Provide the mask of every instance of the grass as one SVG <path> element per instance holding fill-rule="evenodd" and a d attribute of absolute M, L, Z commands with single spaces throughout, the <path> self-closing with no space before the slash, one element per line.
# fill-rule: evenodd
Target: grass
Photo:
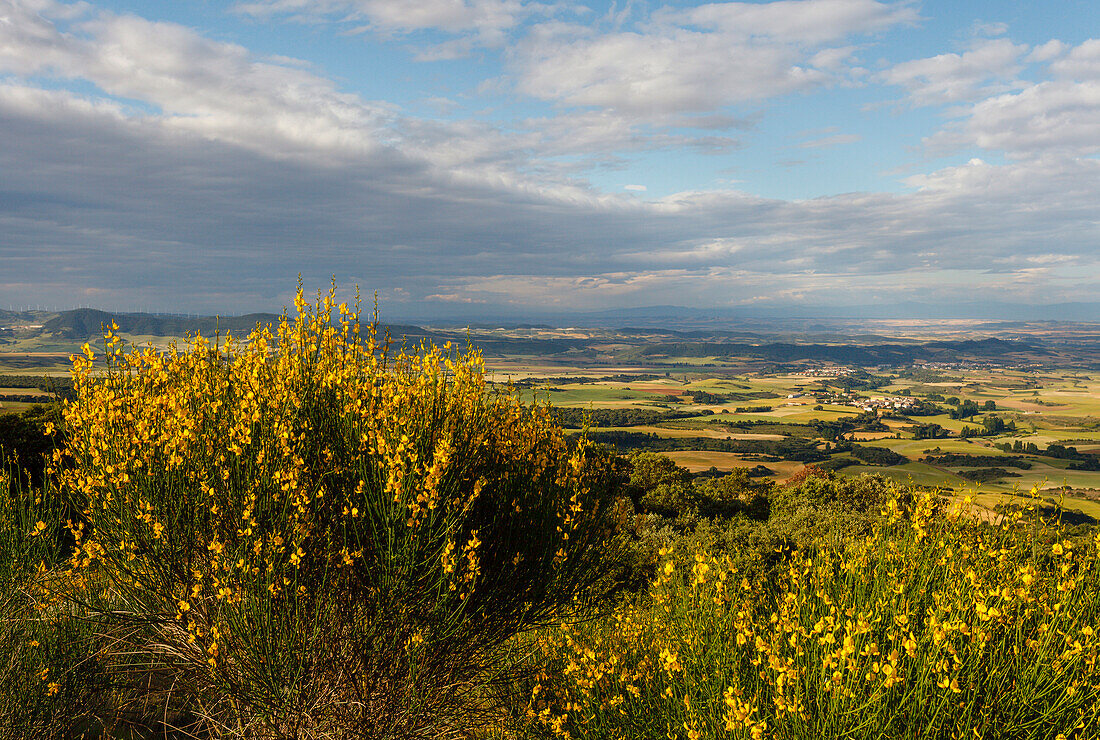
<path fill-rule="evenodd" d="M 1000 506 L 1009 506 L 1019 507 L 1036 504 L 1037 500 L 1031 495 L 1015 495 L 1011 493 L 988 491 L 986 485 L 977 490 L 960 492 L 959 496 L 970 496 L 974 502 L 988 509 L 992 510 Z M 1100 521 L 1100 502 L 1077 497 L 1063 497 L 1057 492 L 1051 492 L 1040 492 L 1038 502 L 1049 504 L 1060 505 L 1065 511 L 1079 511 Z"/>
<path fill-rule="evenodd" d="M 0 414 L 13 413 L 19 413 L 26 410 L 34 405 L 34 401 L 17 401 L 5 400 L 5 395 L 32 396 L 41 398 L 43 403 L 49 401 L 51 398 L 50 394 L 35 388 L 6 388 L 0 387 Z"/>
<path fill-rule="evenodd" d="M 584 385 L 566 385 L 553 392 L 536 389 L 524 393 L 525 398 L 536 399 L 541 401 L 550 400 L 555 406 L 566 407 L 583 407 L 592 406 L 602 408 L 643 407 L 655 403 L 668 403 L 680 389 L 671 387 L 668 393 L 657 393 L 633 390 L 628 388 L 617 388 L 602 384 Z"/>
<path fill-rule="evenodd" d="M 30 402 L 14 401 L 6 401 L 0 400 L 0 414 L 16 413 L 20 413 L 33 407 L 35 404 Z"/>
<path fill-rule="evenodd" d="M 866 474 L 879 474 L 901 483 L 911 483 L 922 486 L 945 486 L 950 487 L 966 483 L 965 479 L 927 464 L 915 462 L 891 467 L 884 467 L 857 465 L 844 468 L 839 471 L 842 476 L 851 477 Z"/>
<path fill-rule="evenodd" d="M 655 434 L 660 437 L 673 438 L 684 438 L 703 437 L 715 439 L 741 439 L 778 440 L 785 439 L 783 435 L 764 433 L 754 433 L 750 432 L 717 430 L 712 427 L 692 428 L 682 428 L 670 426 L 633 426 L 631 427 L 593 427 L 592 432 L 609 431 L 622 431 Z"/>
<path fill-rule="evenodd" d="M 917 460 L 929 454 L 957 453 L 962 454 L 1000 456 L 1009 454 L 991 446 L 985 446 L 979 438 L 973 438 L 969 440 L 959 439 L 930 439 L 916 440 L 904 439 L 884 439 L 875 442 L 875 446 L 888 448 L 913 460 Z M 939 452 L 935 452 L 935 448 L 939 448 Z"/>
<path fill-rule="evenodd" d="M 761 464 L 776 472 L 775 479 L 785 479 L 795 474 L 804 467 L 802 463 L 792 461 L 762 462 L 758 460 L 747 460 L 743 457 L 734 453 L 703 451 L 673 451 L 664 454 L 678 465 L 692 472 L 699 472 L 709 470 L 714 467 L 721 471 L 730 471 L 740 468 L 751 468 Z"/>

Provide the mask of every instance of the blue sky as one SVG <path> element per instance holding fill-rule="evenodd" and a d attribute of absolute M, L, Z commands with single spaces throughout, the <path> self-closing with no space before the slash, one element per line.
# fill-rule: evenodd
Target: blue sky
<path fill-rule="evenodd" d="M 892 2 L 888 0 L 783 0 L 779 2 L 570 2 L 510 0 L 299 0 L 62 2 L 55 0 L 0 1 L 0 303 L 224 312 L 278 308 L 287 301 L 299 273 L 311 287 L 337 280 L 378 294 L 393 313 L 587 309 L 664 304 L 719 306 L 1005 300 L 1038 303 L 1096 299 L 1100 285 L 1100 12 L 1092 2 Z"/>

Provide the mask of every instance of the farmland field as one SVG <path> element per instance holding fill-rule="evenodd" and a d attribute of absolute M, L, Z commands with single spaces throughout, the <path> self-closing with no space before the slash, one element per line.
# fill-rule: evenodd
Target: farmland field
<path fill-rule="evenodd" d="M 954 382 L 918 386 L 904 382 L 903 372 L 879 372 L 880 388 L 854 394 L 842 404 L 825 398 L 829 386 L 799 376 L 758 373 L 717 377 L 677 373 L 677 379 L 636 383 L 593 380 L 583 385 L 543 383 L 531 393 L 561 408 L 674 411 L 687 417 L 631 426 L 593 426 L 591 432 L 632 432 L 677 441 L 683 447 L 668 455 L 693 472 L 714 466 L 721 470 L 757 465 L 756 455 L 690 448 L 692 440 L 779 440 L 792 436 L 805 436 L 805 428 L 816 428 L 815 443 L 824 453 L 847 443 L 886 449 L 907 459 L 890 466 L 853 464 L 838 469 L 846 475 L 875 472 L 923 485 L 973 487 L 973 483 L 958 474 L 967 467 L 928 459 L 948 455 L 980 457 L 981 467 L 999 468 L 998 459 L 1015 455 L 1003 446 L 1033 445 L 1043 451 L 1051 444 L 1077 447 L 1077 452 L 1086 456 L 1100 448 L 1100 374 L 1051 372 L 983 369 L 953 371 Z M 1100 471 L 1069 469 L 1075 461 L 1026 453 L 1028 468 L 1012 469 L 1006 477 L 981 482 L 982 490 L 1001 492 L 1023 489 L 1100 489 Z M 862 405 L 883 398 L 909 398 L 940 406 L 918 416 L 879 406 L 870 418 Z M 992 401 L 994 408 L 960 419 L 951 417 L 952 405 L 944 403 L 943 389 L 952 389 L 959 405 L 972 401 L 983 408 Z M 980 436 L 961 437 L 964 428 L 976 429 L 987 414 L 1015 427 Z M 938 424 L 944 437 L 918 439 L 914 426 Z M 1021 392 L 1005 390 L 1024 379 L 1029 386 L 1025 400 L 1018 400 Z M 791 476 L 804 466 L 785 460 L 782 473 Z M 837 421 L 862 419 L 855 427 L 837 431 Z M 735 393 L 766 392 L 770 397 L 745 400 Z M 828 459 L 848 457 L 844 451 L 836 451 Z M 630 368 L 640 374 L 655 368 Z M 552 371 L 560 377 L 565 369 L 559 366 Z M 691 394 L 700 391 L 710 395 L 701 398 Z"/>
<path fill-rule="evenodd" d="M 916 364 L 864 366 L 808 362 L 786 367 L 753 366 L 753 357 L 695 357 L 655 353 L 639 364 L 608 366 L 585 362 L 523 367 L 522 392 L 561 409 L 579 409 L 592 416 L 588 432 L 623 449 L 660 451 L 691 472 L 766 466 L 773 480 L 789 479 L 810 464 L 833 469 L 845 476 L 874 473 L 921 486 L 978 492 L 978 504 L 994 506 L 1015 492 L 1068 496 L 1067 504 L 1092 515 L 1100 509 L 1090 498 L 1100 487 L 1100 373 L 1090 361 L 1078 368 L 1039 363 L 966 363 L 932 367 Z M 785 459 L 772 450 L 741 444 L 800 439 L 799 456 L 819 458 L 811 460 Z M 520 378 L 516 357 L 489 358 L 490 370 Z M 614 424 L 601 423 L 600 409 L 617 411 Z M 624 415 L 633 410 L 651 413 L 630 423 Z M 568 416 L 577 430 L 576 413 Z M 620 376 L 637 374 L 637 382 Z M 668 418 L 653 420 L 653 411 Z"/>
<path fill-rule="evenodd" d="M 489 379 L 500 388 L 513 387 L 525 401 L 553 405 L 567 429 L 582 430 L 624 452 L 653 451 L 665 454 L 691 472 L 764 467 L 772 480 L 783 481 L 813 464 L 847 476 L 874 473 L 917 485 L 981 491 L 991 496 L 1019 491 L 1056 491 L 1081 500 L 1100 488 L 1100 358 L 1092 325 L 1014 327 L 1008 333 L 967 322 L 879 322 L 873 332 L 839 324 L 826 332 L 792 334 L 790 328 L 744 337 L 696 330 L 691 337 L 661 329 L 614 329 L 595 327 L 397 327 L 393 338 L 408 345 L 426 341 L 463 348 L 468 342 L 483 349 Z M 15 331 L 15 339 L 0 347 L 0 373 L 25 378 L 67 375 L 68 355 L 96 336 L 73 331 L 103 317 L 61 317 L 37 316 L 35 326 L 63 328 Z M 162 351 L 186 336 L 187 323 L 120 317 L 133 328 L 118 333 L 129 342 Z M 51 396 L 40 388 L 0 387 L 0 413 L 21 411 Z M 244 334 L 243 326 L 226 319 L 193 323 L 196 331 Z M 158 326 L 170 327 L 176 334 L 156 334 Z"/>

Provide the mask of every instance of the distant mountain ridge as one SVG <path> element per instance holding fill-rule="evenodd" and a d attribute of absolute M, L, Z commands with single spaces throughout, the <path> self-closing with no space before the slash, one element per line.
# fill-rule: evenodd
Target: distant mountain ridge
<path fill-rule="evenodd" d="M 276 323 L 280 317 L 274 314 L 258 313 L 232 317 L 202 317 L 194 318 L 106 312 L 94 309 L 77 309 L 63 312 L 43 324 L 43 331 L 59 336 L 76 339 L 101 336 L 104 329 L 116 323 L 120 332 L 138 335 L 163 336 L 180 336 L 197 333 L 212 336 L 217 331 L 223 334 L 227 332 L 239 333 L 251 331 L 260 323 Z"/>
<path fill-rule="evenodd" d="M 1100 302 L 1070 302 L 1054 304 L 1025 304 L 1006 302 L 979 302 L 931 304 L 916 302 L 906 302 L 895 304 L 877 304 L 838 306 L 757 304 L 740 306 L 707 308 L 667 305 L 594 311 L 577 314 L 577 318 L 595 322 L 607 322 L 637 320 L 646 321 L 667 321 L 671 319 L 791 319 L 965 319 L 1019 321 L 1100 321 Z"/>
<path fill-rule="evenodd" d="M 781 343 L 758 344 L 698 342 L 660 343 L 644 345 L 622 352 L 623 359 L 640 359 L 660 356 L 679 357 L 752 357 L 774 362 L 790 362 L 808 360 L 858 364 L 905 364 L 915 361 L 954 361 L 964 358 L 999 359 L 1016 353 L 1025 352 L 1034 355 L 1046 355 L 1050 352 L 1034 341 L 1013 341 L 991 338 L 981 340 L 939 341 L 909 344 L 833 345 Z"/>
<path fill-rule="evenodd" d="M 733 330 L 717 325 L 696 329 L 642 328 L 648 321 L 643 319 L 628 330 L 611 330 L 611 334 L 578 332 L 565 336 L 553 331 L 515 336 L 469 326 L 434 327 L 426 328 L 412 324 L 383 324 L 378 327 L 380 337 L 388 335 L 395 345 L 414 349 L 423 341 L 442 346 L 449 342 L 457 352 L 472 344 L 488 356 L 556 357 L 556 361 L 574 360 L 625 363 L 676 362 L 676 358 L 741 358 L 764 363 L 826 362 L 866 366 L 897 366 L 920 362 L 954 362 L 963 361 L 1020 363 L 1060 361 L 1100 367 L 1100 333 L 1093 337 L 1087 325 L 1082 333 L 1065 335 L 1040 331 L 1030 336 L 1019 332 L 1003 338 L 925 340 L 869 334 L 819 330 L 817 326 L 802 327 L 795 331 L 779 322 L 775 331 Z M 282 317 L 276 313 L 258 313 L 225 317 L 194 317 L 79 309 L 46 316 L 19 316 L 23 329 L 8 330 L 0 340 L 6 344 L 36 337 L 53 350 L 77 346 L 86 340 L 97 344 L 104 328 L 116 323 L 120 332 L 131 337 L 181 337 L 198 333 L 211 338 L 216 334 L 244 337 L 259 324 L 276 324 Z M 675 307 L 652 307 L 651 317 Z M 537 328 L 530 325 L 515 323 L 516 329 Z"/>
<path fill-rule="evenodd" d="M 390 325 L 393 335 L 423 336 L 423 326 L 444 327 L 454 330 L 545 328 L 570 326 L 616 328 L 627 331 L 652 330 L 711 333 L 749 339 L 764 326 L 818 320 L 930 320 L 957 319 L 1002 322 L 1002 330 L 1012 322 L 1100 322 L 1100 302 L 1069 302 L 1053 304 L 1024 304 L 999 301 L 933 304 L 914 302 L 836 306 L 795 304 L 759 304 L 705 308 L 673 305 L 659 305 L 567 312 L 521 307 L 450 307 L 445 318 L 430 304 L 395 304 L 389 308 L 396 321 Z M 67 336 L 97 336 L 100 325 L 112 319 L 127 333 L 161 336 L 177 336 L 196 331 L 212 335 L 216 326 L 236 333 L 253 329 L 257 322 L 267 323 L 277 321 L 279 313 L 252 313 L 241 316 L 225 316 L 217 321 L 214 316 L 193 317 L 159 314 L 114 312 L 83 308 L 56 313 L 47 323 L 49 333 L 63 332 Z M 0 310 L 0 324 L 29 322 L 52 314 L 45 312 L 20 312 Z"/>
<path fill-rule="evenodd" d="M 699 323 L 765 320 L 908 320 L 964 319 L 988 321 L 1043 321 L 1100 322 L 1100 302 L 1068 302 L 1052 304 L 1031 304 L 1007 302 L 926 303 L 911 301 L 891 304 L 833 305 L 779 304 L 764 303 L 706 308 L 672 305 L 659 305 L 566 312 L 535 308 L 448 307 L 449 314 L 445 318 L 431 305 L 389 307 L 393 312 L 410 320 L 432 325 L 460 325 L 475 321 L 483 325 L 495 322 L 535 322 L 566 326 L 659 328 L 689 330 Z"/>
<path fill-rule="evenodd" d="M 282 315 L 269 313 L 254 313 L 237 316 L 218 317 L 212 316 L 191 318 L 179 316 L 161 316 L 141 313 L 133 314 L 107 312 L 94 309 L 77 309 L 60 313 L 43 324 L 42 331 L 66 339 L 87 339 L 102 336 L 104 328 L 116 323 L 119 332 L 135 335 L 154 336 L 181 336 L 198 333 L 212 337 L 215 333 L 245 335 L 261 324 L 277 324 Z M 387 330 L 394 339 L 414 339 L 429 336 L 429 332 L 420 327 L 411 325 L 389 325 L 379 327 L 380 335 Z"/>

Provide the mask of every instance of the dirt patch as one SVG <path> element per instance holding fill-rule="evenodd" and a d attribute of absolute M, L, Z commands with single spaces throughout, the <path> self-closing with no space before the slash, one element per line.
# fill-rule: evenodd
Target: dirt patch
<path fill-rule="evenodd" d="M 626 387 L 633 391 L 651 393 L 674 396 L 686 395 L 687 389 L 683 387 L 671 387 L 666 384 L 657 384 L 629 383 Z"/>
<path fill-rule="evenodd" d="M 871 440 L 892 439 L 895 437 L 895 433 L 891 432 L 853 432 L 852 435 L 856 440 L 864 441 Z"/>
<path fill-rule="evenodd" d="M 724 439 L 759 440 L 777 441 L 784 439 L 783 435 L 758 433 L 737 433 L 707 429 L 673 428 L 650 426 L 629 427 L 630 430 L 648 433 L 654 433 L 660 436 L 672 438 L 697 437 L 702 437 L 714 439 Z"/>

